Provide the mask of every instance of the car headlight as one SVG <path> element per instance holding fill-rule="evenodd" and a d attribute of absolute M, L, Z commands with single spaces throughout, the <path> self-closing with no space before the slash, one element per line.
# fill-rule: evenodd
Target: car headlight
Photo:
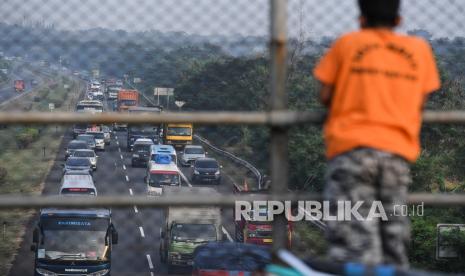
<path fill-rule="evenodd" d="M 220 171 L 216 171 L 215 174 L 216 175 L 220 175 Z"/>
<path fill-rule="evenodd" d="M 109 269 L 106 269 L 102 270 L 88 274 L 90 276 L 102 276 L 106 275 L 109 271 Z"/>
<path fill-rule="evenodd" d="M 198 170 L 194 170 L 194 174 L 200 174 Z"/>
<path fill-rule="evenodd" d="M 181 255 L 179 253 L 175 252 L 170 252 L 170 258 L 173 259 L 181 259 Z"/>
<path fill-rule="evenodd" d="M 55 273 L 48 270 L 47 270 L 40 268 L 36 268 L 36 272 L 41 275 L 50 276 L 54 276 L 59 275 Z"/>
<path fill-rule="evenodd" d="M 133 156 L 131 157 L 135 158 L 139 158 L 140 157 L 139 154 L 133 154 Z"/>

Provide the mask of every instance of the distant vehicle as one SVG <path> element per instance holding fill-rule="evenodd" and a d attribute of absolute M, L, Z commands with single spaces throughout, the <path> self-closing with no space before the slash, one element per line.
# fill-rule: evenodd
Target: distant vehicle
<path fill-rule="evenodd" d="M 82 101 L 81 101 L 77 104 L 76 109 L 77 112 L 84 112 L 99 113 L 103 112 L 103 105 L 101 101 L 95 100 L 84 100 Z"/>
<path fill-rule="evenodd" d="M 116 80 L 116 85 L 119 86 L 123 86 L 123 81 L 121 80 Z"/>
<path fill-rule="evenodd" d="M 164 131 L 164 144 L 172 145 L 177 148 L 182 148 L 186 145 L 192 144 L 193 136 L 193 124 L 166 124 Z"/>
<path fill-rule="evenodd" d="M 178 167 L 174 163 L 164 164 L 153 163 L 150 163 L 144 180 L 146 184 L 147 190 L 147 194 L 152 196 L 156 196 L 161 195 L 163 191 L 161 186 L 181 186 L 181 179 Z"/>
<path fill-rule="evenodd" d="M 118 94 L 122 87 L 117 85 L 109 85 L 108 87 L 107 85 L 107 90 L 106 90 L 108 98 L 113 100 L 118 98 Z"/>
<path fill-rule="evenodd" d="M 196 159 L 201 158 L 205 158 L 207 153 L 203 148 L 202 146 L 198 145 L 186 145 L 182 153 L 180 160 L 181 165 L 186 166 L 190 166 Z"/>
<path fill-rule="evenodd" d="M 41 209 L 39 216 L 39 220 L 33 232 L 31 249 L 34 253 L 35 258 L 34 265 L 34 275 L 74 275 L 80 273 L 79 275 L 110 275 L 111 263 L 112 245 L 118 244 L 118 234 L 112 223 L 110 210 L 106 209 Z"/>
<path fill-rule="evenodd" d="M 31 85 L 31 86 L 35 86 L 39 84 L 39 82 L 35 79 L 33 79 L 30 81 Z"/>
<path fill-rule="evenodd" d="M 155 162 L 157 155 L 162 154 L 166 154 L 170 155 L 173 163 L 176 164 L 177 164 L 177 155 L 176 151 L 173 146 L 169 145 L 152 145 L 150 149 L 150 162 Z"/>
<path fill-rule="evenodd" d="M 150 158 L 150 149 L 152 145 L 154 145 L 153 141 L 150 139 L 142 138 L 135 140 L 133 147 L 133 152 L 132 156 L 131 163 L 133 167 L 140 166 L 145 166 L 147 165 Z"/>
<path fill-rule="evenodd" d="M 102 91 L 100 90 L 96 90 L 98 91 L 92 92 L 92 98 L 96 100 L 103 101 L 104 99 L 104 95 Z"/>
<path fill-rule="evenodd" d="M 14 87 L 16 92 L 23 92 L 25 89 L 25 81 L 23 80 L 15 80 L 14 83 Z"/>
<path fill-rule="evenodd" d="M 94 137 L 95 143 L 95 148 L 99 150 L 104 151 L 105 149 L 105 136 L 104 132 L 100 131 L 87 131 L 86 134 L 91 135 Z"/>
<path fill-rule="evenodd" d="M 90 162 L 88 158 L 82 157 L 71 157 L 66 160 L 65 164 L 63 164 L 63 174 L 66 174 L 67 171 L 73 171 L 80 170 L 89 172 L 91 174 L 93 170 Z"/>
<path fill-rule="evenodd" d="M 127 127 L 128 130 L 127 135 L 127 150 L 130 151 L 132 150 L 132 143 L 139 138 L 148 138 L 152 140 L 154 144 L 159 144 L 160 138 L 161 124 L 151 125 L 130 125 L 130 123 Z M 130 107 L 128 110 L 129 113 L 134 114 L 159 114 L 162 112 L 162 108 L 158 107 Z"/>
<path fill-rule="evenodd" d="M 250 220 L 246 220 L 245 218 L 241 216 L 241 220 L 235 220 L 235 240 L 239 242 L 260 245 L 264 245 L 268 246 L 272 245 L 273 241 L 272 236 L 272 222 L 268 221 L 264 221 L 258 218 L 258 216 L 262 217 L 266 217 L 268 213 L 266 206 L 256 210 L 252 210 L 250 213 Z M 266 190 L 252 190 L 244 191 L 239 189 L 238 186 L 234 185 L 234 190 L 235 194 L 240 194 L 247 195 L 252 197 L 257 196 L 261 196 L 265 195 L 270 192 Z M 289 250 L 292 245 L 292 223 L 288 221 L 287 232 L 287 246 Z M 232 210 L 234 212 L 237 210 Z M 234 213 L 234 218 L 236 216 Z"/>
<path fill-rule="evenodd" d="M 81 134 L 76 137 L 76 140 L 85 141 L 90 149 L 95 150 L 96 146 L 96 142 L 94 136 L 89 134 Z"/>
<path fill-rule="evenodd" d="M 73 195 L 71 196 L 80 195 L 86 195 L 97 196 L 97 190 L 95 186 L 91 175 L 87 174 L 88 175 L 65 174 L 63 177 L 59 194 L 62 195 Z"/>
<path fill-rule="evenodd" d="M 251 273 L 263 271 L 267 265 L 271 263 L 271 255 L 269 247 L 233 242 L 209 242 L 209 243 L 196 247 L 193 254 L 193 268 L 192 275 L 201 276 L 239 275 L 254 275 Z"/>
<path fill-rule="evenodd" d="M 82 149 L 89 149 L 89 147 L 86 141 L 77 140 L 73 140 L 69 142 L 67 147 L 65 151 L 65 160 L 73 154 L 75 150 Z"/>
<path fill-rule="evenodd" d="M 139 105 L 139 92 L 136 90 L 129 90 L 123 89 L 118 91 L 118 111 L 125 111 L 129 109 L 131 107 L 135 107 Z"/>
<path fill-rule="evenodd" d="M 174 266 L 192 266 L 193 262 L 193 253 L 196 247 L 209 242 L 219 241 L 223 239 L 221 217 L 221 210 L 217 207 L 168 207 L 163 210 L 164 223 L 162 227 L 159 253 L 161 262 L 168 264 L 168 273 L 170 273 Z M 218 193 L 215 189 L 206 187 L 165 187 L 163 192 L 164 196 L 202 194 L 214 197 Z"/>
<path fill-rule="evenodd" d="M 74 153 L 70 156 L 75 157 L 84 157 L 88 158 L 91 164 L 91 166 L 94 171 L 97 170 L 97 161 L 98 157 L 93 150 L 89 149 L 77 149 L 79 150 L 75 150 Z"/>
<path fill-rule="evenodd" d="M 110 128 L 111 127 L 105 126 L 107 125 L 103 125 L 102 124 L 101 129 L 104 134 L 105 145 L 110 145 L 111 143 L 111 136 L 112 132 Z"/>
<path fill-rule="evenodd" d="M 218 185 L 221 183 L 221 174 L 220 169 L 222 168 L 215 159 L 211 158 L 199 158 L 194 161 L 193 168 L 192 181 L 193 183 L 200 182 L 212 182 Z"/>
<path fill-rule="evenodd" d="M 88 126 L 87 124 L 75 124 L 73 127 L 73 138 L 75 139 L 78 135 L 83 134 L 85 134 L 86 130 L 87 130 Z"/>

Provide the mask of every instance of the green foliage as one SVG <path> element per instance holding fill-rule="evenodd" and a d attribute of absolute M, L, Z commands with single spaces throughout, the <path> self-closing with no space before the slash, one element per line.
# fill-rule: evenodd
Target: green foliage
<path fill-rule="evenodd" d="M 28 147 L 28 146 L 39 138 L 39 129 L 30 127 L 26 128 L 22 128 L 16 131 L 15 138 L 18 148 L 20 149 L 24 149 Z"/>

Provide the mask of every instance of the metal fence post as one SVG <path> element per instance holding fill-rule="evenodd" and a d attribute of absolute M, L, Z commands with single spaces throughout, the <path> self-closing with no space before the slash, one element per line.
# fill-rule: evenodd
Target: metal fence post
<path fill-rule="evenodd" d="M 271 65 L 270 88 L 271 94 L 270 102 L 272 111 L 287 110 L 288 100 L 286 91 L 287 61 L 287 0 L 271 0 L 271 14 L 270 21 L 271 30 L 270 53 Z M 270 165 L 272 182 L 271 187 L 272 197 L 287 193 L 288 171 L 288 131 L 287 127 L 277 127 L 275 126 L 271 128 L 271 161 Z M 273 249 L 275 252 L 279 249 L 286 247 L 287 237 L 287 223 L 284 214 L 275 217 L 273 224 Z"/>

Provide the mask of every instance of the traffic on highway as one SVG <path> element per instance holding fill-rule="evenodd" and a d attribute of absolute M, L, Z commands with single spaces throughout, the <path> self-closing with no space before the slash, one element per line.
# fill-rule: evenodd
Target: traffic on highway
<path fill-rule="evenodd" d="M 184 274 L 201 275 L 214 275 L 212 271 L 254 271 L 262 268 L 271 261 L 269 255 L 234 257 L 224 263 L 215 261 L 216 267 L 212 265 L 214 257 L 208 262 L 208 251 L 225 243 L 232 243 L 229 249 L 239 255 L 249 251 L 268 252 L 267 247 L 272 244 L 271 223 L 234 222 L 232 210 L 215 207 L 144 209 L 133 206 L 133 210 L 115 209 L 71 209 L 49 208 L 40 210 L 27 230 L 26 239 L 22 242 L 20 251 L 13 264 L 10 275 L 20 275 L 34 270 L 34 275 L 168 275 Z M 195 128 L 191 123 L 146 125 L 116 124 L 107 125 L 91 124 L 74 124 L 66 133 L 61 144 L 57 158 L 46 181 L 45 194 L 66 197 L 82 197 L 125 194 L 152 197 L 168 197 L 175 194 L 180 195 L 202 194 L 206 195 L 229 194 L 236 189 L 232 179 L 224 176 L 222 171 L 223 167 L 202 145 L 194 141 Z M 139 100 L 139 91 L 126 89 L 120 81 L 111 79 L 106 81 L 94 80 L 86 82 L 84 96 L 76 104 L 75 113 L 125 112 L 156 115 L 164 112 L 163 108 Z"/>

